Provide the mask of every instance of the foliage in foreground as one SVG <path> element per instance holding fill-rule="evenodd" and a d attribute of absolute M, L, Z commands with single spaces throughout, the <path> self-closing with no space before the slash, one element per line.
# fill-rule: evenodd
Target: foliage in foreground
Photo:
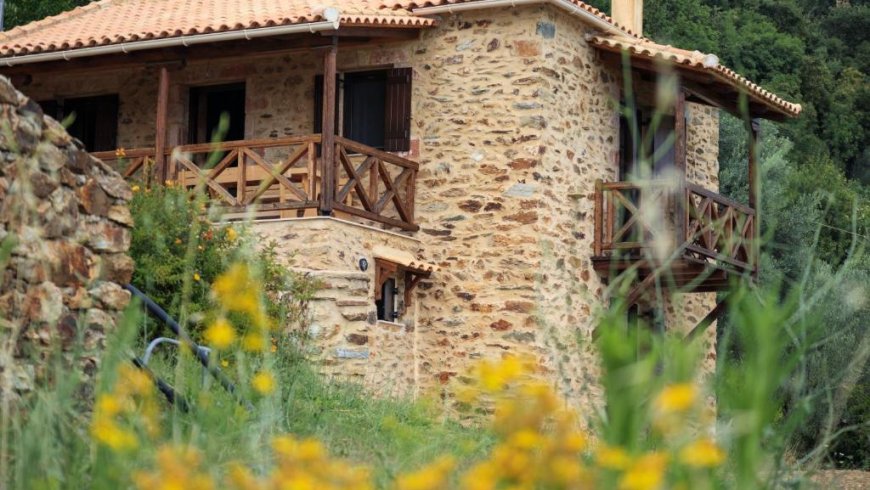
<path fill-rule="evenodd" d="M 783 464 L 784 439 L 800 420 L 800 410 L 783 420 L 777 410 L 798 355 L 784 357 L 785 329 L 795 313 L 793 301 L 779 307 L 776 300 L 739 292 L 733 303 L 735 340 L 745 345 L 743 362 L 720 366 L 720 376 L 709 382 L 698 375 L 699 346 L 675 337 L 659 337 L 641 329 L 628 330 L 619 308 L 602 316 L 598 347 L 605 373 L 606 415 L 587 428 L 575 408 L 566 405 L 541 377 L 535 361 L 511 357 L 479 364 L 466 383 L 454 385 L 453 394 L 462 405 L 487 416 L 465 427 L 423 405 L 370 398 L 353 388 L 325 382 L 296 353 L 294 337 L 283 335 L 267 317 L 262 288 L 248 265 L 237 262 L 216 280 L 209 291 L 217 312 L 203 333 L 212 339 L 210 360 L 231 374 L 240 395 L 253 404 L 250 411 L 203 373 L 191 354 L 163 358 L 153 370 L 168 379 L 193 408 L 187 412 L 165 403 L 145 372 L 134 369 L 127 359 L 142 318 L 132 306 L 102 361 L 96 404 L 91 414 L 76 412 L 75 377 L 59 376 L 54 386 L 44 387 L 4 424 L 11 429 L 11 460 L 13 472 L 8 481 L 12 488 L 162 488 L 166 483 L 181 488 L 395 488 L 399 489 L 600 488 L 644 489 L 667 488 L 773 488 L 792 478 Z M 246 342 L 243 325 L 276 342 Z M 718 418 L 705 399 L 715 391 L 719 401 Z M 634 343 L 650 346 L 638 357 Z"/>

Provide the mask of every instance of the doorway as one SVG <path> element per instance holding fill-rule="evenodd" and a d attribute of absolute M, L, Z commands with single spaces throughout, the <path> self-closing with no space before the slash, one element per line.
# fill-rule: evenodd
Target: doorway
<path fill-rule="evenodd" d="M 245 136 L 245 112 L 246 88 L 244 82 L 237 83 L 194 87 L 190 87 L 190 97 L 188 143 L 206 143 L 211 141 L 215 136 L 219 136 L 221 141 L 230 141 L 243 140 Z M 216 134 L 219 127 L 222 114 L 227 114 L 229 124 L 225 134 L 221 136 Z"/>

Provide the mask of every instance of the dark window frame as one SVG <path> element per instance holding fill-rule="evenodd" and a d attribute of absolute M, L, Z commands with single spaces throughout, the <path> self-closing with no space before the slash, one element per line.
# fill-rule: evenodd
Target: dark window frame
<path fill-rule="evenodd" d="M 350 71 L 337 74 L 336 87 L 336 106 L 335 125 L 336 129 L 341 128 L 343 137 L 357 141 L 359 137 L 354 128 L 347 125 L 359 111 L 367 112 L 367 107 L 354 107 L 353 100 L 355 88 L 355 80 L 376 74 L 383 77 L 385 96 L 378 100 L 383 102 L 383 141 L 375 141 L 371 146 L 391 152 L 410 152 L 412 81 L 412 68 L 374 68 L 362 70 Z M 313 127 L 315 133 L 322 133 L 323 89 L 323 75 L 316 75 L 314 81 L 314 102 Z"/>
<path fill-rule="evenodd" d="M 79 140 L 88 152 L 111 151 L 118 148 L 118 140 L 120 113 L 120 96 L 116 93 L 103 94 L 77 97 L 62 97 L 38 102 L 45 113 L 60 121 L 64 120 L 71 115 L 75 114 L 67 130 L 71 135 Z"/>

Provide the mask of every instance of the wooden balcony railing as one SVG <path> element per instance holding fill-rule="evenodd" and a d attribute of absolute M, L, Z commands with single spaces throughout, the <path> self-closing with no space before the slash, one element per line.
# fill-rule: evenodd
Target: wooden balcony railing
<path fill-rule="evenodd" d="M 653 181 L 643 182 L 606 182 L 597 181 L 595 193 L 595 226 L 593 244 L 595 257 L 600 260 L 619 255 L 622 260 L 648 260 L 655 255 L 651 249 L 658 249 L 662 243 L 674 244 L 674 259 L 690 259 L 697 264 L 705 262 L 740 272 L 755 272 L 757 266 L 755 213 L 753 209 L 691 183 L 681 188 L 670 182 Z"/>
<path fill-rule="evenodd" d="M 697 185 L 691 183 L 686 185 L 685 195 L 684 230 L 686 230 L 686 251 L 703 261 L 707 259 L 728 264 L 742 270 L 755 272 L 757 267 L 756 252 L 757 240 L 755 210 Z"/>
<path fill-rule="evenodd" d="M 212 205 L 222 207 L 230 218 L 250 213 L 256 218 L 317 216 L 322 209 L 333 210 L 336 216 L 353 216 L 405 230 L 415 231 L 419 228 L 414 222 L 415 184 L 418 167 L 416 162 L 340 137 L 336 137 L 332 175 L 336 176 L 332 193 L 324 193 L 322 178 L 327 163 L 320 157 L 322 138 L 320 133 L 306 136 L 184 145 L 166 149 L 167 178 L 188 189 L 201 185 L 210 196 Z M 135 149 L 92 154 L 119 169 L 126 178 L 150 183 L 155 162 L 154 149 Z M 330 194 L 334 196 L 328 204 L 323 200 Z"/>
<path fill-rule="evenodd" d="M 152 148 L 144 148 L 140 149 L 123 150 L 96 152 L 90 154 L 103 161 L 122 173 L 125 179 L 129 179 L 146 180 L 146 176 L 150 176 L 155 162 L 155 150 Z"/>
<path fill-rule="evenodd" d="M 320 142 L 320 135 L 275 139 L 234 141 L 217 143 L 185 145 L 172 148 L 167 157 L 168 175 L 181 186 L 192 190 L 199 182 L 203 183 L 216 204 L 221 205 L 229 213 L 244 213 L 252 207 L 259 212 L 318 209 L 317 146 Z"/>

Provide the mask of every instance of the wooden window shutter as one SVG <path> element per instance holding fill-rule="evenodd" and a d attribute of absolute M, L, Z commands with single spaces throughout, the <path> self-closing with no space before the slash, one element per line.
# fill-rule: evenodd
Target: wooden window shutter
<path fill-rule="evenodd" d="M 313 127 L 314 133 L 322 133 L 323 103 L 323 75 L 316 75 L 314 85 L 314 102 Z M 338 108 L 339 94 L 339 78 L 337 74 L 336 79 L 336 100 L 335 127 L 337 131 L 339 127 L 339 112 Z"/>
<path fill-rule="evenodd" d="M 388 71 L 386 93 L 385 124 L 385 151 L 401 152 L 410 150 L 412 79 L 412 68 L 396 68 Z"/>

